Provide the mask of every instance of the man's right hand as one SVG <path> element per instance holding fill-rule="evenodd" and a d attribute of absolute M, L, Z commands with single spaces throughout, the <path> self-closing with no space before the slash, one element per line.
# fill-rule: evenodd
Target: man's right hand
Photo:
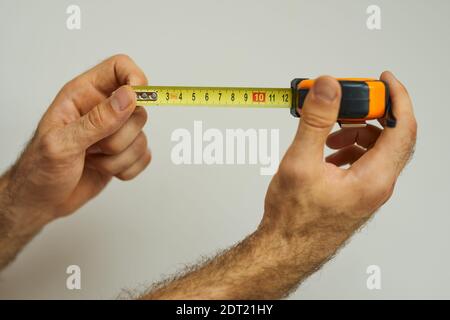
<path fill-rule="evenodd" d="M 272 180 L 266 197 L 264 217 L 260 228 L 266 230 L 275 237 L 290 242 L 289 248 L 295 250 L 299 244 L 307 240 L 314 246 L 310 250 L 312 259 L 309 263 L 319 265 L 329 256 L 382 205 L 386 202 L 393 192 L 397 178 L 413 152 L 417 128 L 411 101 L 405 88 L 390 72 L 384 72 L 380 78 L 388 83 L 391 93 L 394 114 L 398 122 L 395 128 L 380 128 L 370 125 L 364 128 L 342 129 L 330 135 L 329 134 L 337 119 L 341 94 L 340 86 L 336 80 L 330 77 L 320 77 L 307 97 L 296 136 L 280 165 L 279 170 Z M 338 151 L 328 157 L 323 162 L 325 144 Z M 339 167 L 350 164 L 350 168 L 344 169 Z M 307 270 L 314 266 L 302 266 Z"/>
<path fill-rule="evenodd" d="M 307 96 L 296 136 L 280 165 L 279 170 L 272 180 L 266 196 L 264 217 L 258 229 L 243 241 L 190 272 L 179 276 L 172 281 L 164 283 L 142 297 L 150 299 L 275 299 L 284 297 L 294 290 L 298 284 L 314 272 L 334 254 L 337 250 L 391 195 L 397 178 L 412 153 L 416 135 L 416 123 L 412 110 L 411 102 L 405 89 L 390 73 L 383 73 L 381 78 L 389 84 L 393 106 L 393 111 L 398 121 L 397 127 L 380 129 L 372 125 L 362 129 L 344 129 L 329 135 L 337 119 L 341 92 L 339 83 L 331 77 L 322 77 L 317 80 Z M 326 142 L 330 148 L 339 150 L 324 161 L 324 149 Z M 339 167 L 346 164 L 352 164 L 348 170 Z"/>

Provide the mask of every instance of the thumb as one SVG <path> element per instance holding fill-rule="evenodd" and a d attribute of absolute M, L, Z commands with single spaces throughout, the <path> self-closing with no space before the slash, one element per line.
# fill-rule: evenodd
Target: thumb
<path fill-rule="evenodd" d="M 313 85 L 308 93 L 303 106 L 301 110 L 299 110 L 301 117 L 298 129 L 293 143 L 291 147 L 293 152 L 297 157 L 302 158 L 303 162 L 313 162 L 322 161 L 325 143 L 328 135 L 332 129 L 337 120 L 341 96 L 341 87 L 337 80 L 328 76 L 322 76 L 315 80 Z"/>
<path fill-rule="evenodd" d="M 70 141 L 83 151 L 93 144 L 117 131 L 128 119 L 135 109 L 136 105 L 135 94 L 130 86 L 123 86 L 118 89 L 108 98 L 92 109 L 75 122 L 71 123 L 67 129 Z"/>

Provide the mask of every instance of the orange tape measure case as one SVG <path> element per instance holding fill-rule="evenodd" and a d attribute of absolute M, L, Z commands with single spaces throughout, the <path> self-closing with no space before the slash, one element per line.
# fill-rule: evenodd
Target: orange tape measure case
<path fill-rule="evenodd" d="M 363 124 L 366 120 L 385 119 L 387 127 L 395 127 L 396 121 L 392 111 L 388 84 L 381 80 L 368 78 L 341 78 L 337 79 L 341 86 L 342 94 L 338 119 L 339 124 Z M 301 110 L 304 104 L 307 94 L 313 85 L 315 80 L 304 78 L 297 78 L 291 81 L 292 99 L 291 114 L 296 117 L 301 117 Z"/>

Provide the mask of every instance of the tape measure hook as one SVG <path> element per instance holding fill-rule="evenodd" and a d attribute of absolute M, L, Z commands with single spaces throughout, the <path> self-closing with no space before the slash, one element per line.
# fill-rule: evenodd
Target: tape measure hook
<path fill-rule="evenodd" d="M 141 101 L 157 101 L 158 97 L 158 93 L 155 91 L 142 91 L 140 92 L 136 92 L 136 97 L 138 102 Z"/>

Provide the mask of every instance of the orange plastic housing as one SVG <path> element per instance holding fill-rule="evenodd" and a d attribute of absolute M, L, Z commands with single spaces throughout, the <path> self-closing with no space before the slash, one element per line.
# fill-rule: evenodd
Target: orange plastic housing
<path fill-rule="evenodd" d="M 339 122 L 358 123 L 368 120 L 379 119 L 385 117 L 388 110 L 388 87 L 383 81 L 372 78 L 338 78 L 342 88 L 342 96 Z M 311 79 L 295 79 L 297 82 L 297 109 L 301 116 L 301 109 L 306 93 L 313 85 L 315 80 Z"/>

